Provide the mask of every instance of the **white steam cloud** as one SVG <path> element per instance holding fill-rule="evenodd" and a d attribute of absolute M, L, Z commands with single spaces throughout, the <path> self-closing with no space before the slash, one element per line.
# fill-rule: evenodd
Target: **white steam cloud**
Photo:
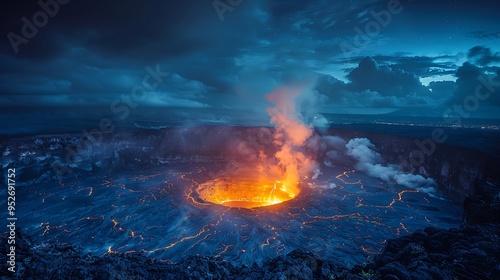
<path fill-rule="evenodd" d="M 385 181 L 394 181 L 399 184 L 423 192 L 429 193 L 437 191 L 435 188 L 436 184 L 432 178 L 424 178 L 423 176 L 409 173 L 402 172 L 399 166 L 390 164 L 388 165 L 383 165 L 381 155 L 372 148 L 376 147 L 366 138 L 352 138 L 345 146 L 347 149 L 347 154 L 357 160 L 356 168 L 361 171 L 365 172 L 370 176 L 379 178 Z"/>

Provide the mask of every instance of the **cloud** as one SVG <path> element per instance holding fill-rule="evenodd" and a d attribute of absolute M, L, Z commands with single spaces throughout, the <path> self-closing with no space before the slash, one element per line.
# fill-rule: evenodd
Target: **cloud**
<path fill-rule="evenodd" d="M 494 31 L 486 31 L 482 30 L 484 31 L 479 31 L 469 32 L 467 35 L 471 37 L 483 40 L 491 40 L 500 38 L 500 30 Z"/>
<path fill-rule="evenodd" d="M 375 146 L 371 143 L 369 139 L 365 138 L 353 138 L 345 145 L 348 150 L 347 154 L 358 160 L 359 164 L 363 169 L 367 169 L 363 166 L 367 164 L 372 164 L 376 162 L 380 162 L 381 158 L 380 154 L 372 150 Z"/>
<path fill-rule="evenodd" d="M 8 75 L 0 75 L 0 81 L 4 85 L 3 89 L 4 103 L 33 106 L 46 104 L 51 105 L 80 105 L 109 106 L 115 100 L 131 94 L 132 88 L 142 85 L 142 77 L 148 74 L 145 68 L 133 71 L 128 69 L 84 67 L 77 73 L 61 73 L 60 79 L 51 76 L 47 77 L 35 75 L 15 75 L 15 79 Z M 214 89 L 197 80 L 190 80 L 180 76 L 176 73 L 172 73 L 161 82 L 154 91 L 147 91 L 148 98 L 140 103 L 146 105 L 176 107 L 204 108 L 212 106 L 208 104 L 211 100 L 210 95 Z M 152 79 L 148 82 L 152 85 L 157 83 Z M 64 64 L 57 67 L 66 68 Z"/>
<path fill-rule="evenodd" d="M 362 107 L 385 108 L 389 108 L 411 106 L 425 106 L 433 103 L 435 101 L 430 98 L 425 96 L 420 96 L 415 93 L 412 93 L 406 96 L 399 97 L 393 96 L 384 96 L 379 93 L 375 91 L 366 90 L 361 92 L 355 93 L 351 93 L 350 95 L 343 98 L 342 99 L 340 104 L 347 107 Z"/>
<path fill-rule="evenodd" d="M 481 46 L 475 46 L 469 50 L 467 56 L 469 60 L 470 61 L 478 65 L 485 66 L 495 62 L 500 62 L 500 52 L 493 53 L 491 49 L 487 47 Z"/>
<path fill-rule="evenodd" d="M 421 106 L 436 105 L 443 97 L 443 93 L 437 93 L 431 92 L 429 88 L 425 87 L 416 76 L 405 71 L 401 70 L 394 70 L 390 67 L 386 65 L 380 65 L 372 57 L 366 57 L 346 76 L 350 81 L 346 83 L 331 76 L 324 75 L 318 78 L 316 83 L 315 88 L 319 93 L 327 97 L 334 105 L 339 107 L 376 108 L 416 107 Z"/>
<path fill-rule="evenodd" d="M 322 136 L 319 140 L 318 150 L 319 154 L 324 154 L 323 159 L 323 163 L 327 166 L 332 166 L 336 163 L 341 162 L 345 162 L 345 157 L 346 147 L 345 149 L 346 142 L 345 140 L 337 136 L 325 135 L 327 136 Z"/>
<path fill-rule="evenodd" d="M 148 65 L 161 65 L 164 71 L 176 73 L 190 81 L 197 81 L 223 92 L 232 87 L 231 74 L 235 72 L 236 67 L 234 58 L 240 54 L 242 48 L 251 48 L 257 44 L 260 30 L 264 29 L 265 24 L 260 19 L 253 17 L 259 4 L 252 1 L 245 1 L 232 12 L 225 13 L 226 21 L 222 24 L 211 2 L 201 4 L 192 0 L 179 2 L 151 1 L 146 4 L 140 1 L 133 0 L 123 4 L 111 1 L 105 3 L 91 0 L 83 2 L 75 1 L 59 7 L 59 12 L 47 25 L 39 29 L 37 35 L 26 44 L 19 45 L 19 54 L 15 54 L 8 40 L 1 40 L 0 45 L 0 63 L 6 67 L 0 73 L 6 80 L 5 85 L 11 87 L 16 94 L 35 94 L 24 87 L 22 82 L 8 82 L 14 77 L 20 81 L 35 78 L 59 81 L 64 80 L 71 82 L 72 88 L 63 94 L 72 95 L 76 92 L 94 96 L 94 100 L 102 100 L 96 95 L 122 93 L 129 90 L 127 81 L 117 79 L 113 82 L 118 76 L 140 79 L 144 76 L 144 68 Z M 2 35 L 11 32 L 20 33 L 23 25 L 20 19 L 25 16 L 29 18 L 41 8 L 34 2 L 28 5 L 12 2 L 9 8 L 5 8 L 0 18 Z M 3 87 L 0 91 L 0 95 L 12 95 Z"/>
<path fill-rule="evenodd" d="M 399 184 L 419 191 L 428 193 L 431 192 L 435 192 L 436 182 L 431 178 L 424 178 L 424 176 L 402 172 L 398 166 L 389 164 L 383 165 L 381 155 L 375 151 L 375 146 L 368 138 L 353 138 L 346 144 L 347 154 L 357 161 L 356 168 L 364 172 L 373 177 L 379 178 L 385 181 L 394 181 Z"/>
<path fill-rule="evenodd" d="M 427 56 L 409 56 L 405 54 L 398 53 L 393 55 L 375 55 L 370 57 L 379 64 L 389 65 L 393 72 L 394 71 L 404 72 L 413 74 L 421 78 L 437 75 L 454 74 L 458 66 L 456 66 L 457 56 L 453 55 Z M 366 57 L 350 57 L 348 61 L 360 61 Z"/>
<path fill-rule="evenodd" d="M 344 148 L 345 148 L 346 141 L 342 138 L 337 136 L 326 135 L 328 136 L 323 136 L 321 139 L 325 146 L 325 149 L 328 150 L 334 149 L 336 150 L 340 150 Z"/>
<path fill-rule="evenodd" d="M 447 100 L 447 104 L 457 104 L 461 106 L 469 99 L 474 97 L 476 94 L 476 89 L 479 87 L 483 87 L 480 94 L 488 97 L 480 100 L 478 100 L 478 106 L 485 105 L 489 105 L 500 106 L 500 83 L 500 71 L 494 74 L 486 74 L 484 68 L 479 67 L 468 62 L 466 62 L 457 70 L 456 77 L 457 77 L 456 86 L 452 96 Z"/>
<path fill-rule="evenodd" d="M 209 92 L 215 89 L 206 85 L 200 81 L 196 80 L 190 80 L 183 77 L 176 73 L 172 73 L 162 81 L 161 87 L 166 90 L 177 96 L 180 96 L 186 98 L 198 98 L 202 97 Z"/>
<path fill-rule="evenodd" d="M 457 87 L 456 82 L 452 81 L 433 81 L 429 83 L 428 87 L 432 92 L 434 97 L 440 99 L 444 98 L 445 99 L 450 97 L 456 89 Z"/>
<path fill-rule="evenodd" d="M 351 41 L 356 34 L 355 27 L 363 29 L 373 18 L 371 11 L 380 11 L 387 8 L 387 1 L 371 0 L 345 3 L 322 0 L 313 2 L 277 0 L 244 1 L 232 11 L 224 14 L 225 20 L 221 22 L 210 1 L 202 3 L 192 0 L 177 2 L 153 0 L 147 2 L 132 0 L 124 4 L 113 1 L 73 1 L 60 7 L 60 11 L 26 44 L 21 45 L 17 56 L 6 38 L 0 42 L 0 76 L 2 103 L 37 104 L 41 107 L 52 104 L 96 104 L 105 106 L 119 95 L 130 93 L 131 88 L 141 83 L 147 65 L 161 65 L 163 71 L 175 73 L 163 82 L 153 104 L 220 107 L 232 109 L 250 108 L 264 115 L 264 95 L 278 85 L 300 79 L 312 72 L 321 76 L 316 85 L 319 103 L 325 108 L 356 107 L 359 113 L 364 108 L 389 108 L 435 106 L 454 91 L 450 84 L 435 84 L 426 88 L 418 79 L 424 77 L 437 77 L 456 73 L 458 55 L 450 54 L 450 43 L 430 46 L 425 42 L 427 27 L 443 20 L 443 15 L 453 23 L 453 13 L 442 14 L 444 10 L 466 8 L 490 24 L 499 17 L 492 18 L 488 8 L 493 2 L 479 0 L 484 6 L 468 3 L 432 3 L 432 11 L 428 9 L 430 1 L 402 1 L 405 16 L 393 15 L 393 22 L 358 52 L 372 57 L 344 57 L 338 45 L 344 41 Z M 25 16 L 29 18 L 40 9 L 39 4 L 10 1 L 0 17 L 0 29 L 4 35 L 12 32 L 21 33 L 22 23 L 20 19 Z M 475 47 L 469 51 L 469 62 L 490 67 L 499 55 L 486 47 Z M 447 34 L 457 26 L 443 26 L 432 30 L 436 37 Z M 418 36 L 425 40 L 405 49 L 409 53 L 401 53 L 401 42 L 411 45 Z M 422 55 L 436 51 L 445 55 Z M 474 23 L 474 19 L 464 19 L 465 24 Z M 413 17 L 425 21 L 416 25 Z M 469 30 L 482 30 L 477 26 L 471 26 Z M 422 11 L 426 11 L 426 19 L 421 19 Z M 347 79 L 343 76 L 349 68 Z"/>
<path fill-rule="evenodd" d="M 341 100 L 347 91 L 345 83 L 334 77 L 329 75 L 321 75 L 317 80 L 315 85 L 315 89 L 321 94 L 329 98 L 330 101 L 337 102 Z"/>
<path fill-rule="evenodd" d="M 324 39 L 329 39 L 333 36 L 351 37 L 353 28 L 367 19 L 368 15 L 362 12 L 372 8 L 382 6 L 379 0 L 372 0 L 353 2 L 346 5 L 340 2 L 334 2 L 325 0 L 305 2 L 293 2 L 285 0 L 276 0 L 272 1 L 264 1 L 269 8 L 270 14 L 283 19 L 277 27 L 283 30 L 291 26 L 293 31 L 312 35 Z"/>
<path fill-rule="evenodd" d="M 210 105 L 194 100 L 183 98 L 174 97 L 166 93 L 162 92 L 149 92 L 146 97 L 142 104 L 144 105 L 164 107 L 173 107 L 196 108 L 206 108 L 211 107 Z"/>
<path fill-rule="evenodd" d="M 380 64 L 370 57 L 365 57 L 347 76 L 349 82 L 344 82 L 332 76 L 326 75 L 320 76 L 317 80 L 315 88 L 321 95 L 327 97 L 333 108 L 436 108 L 440 106 L 448 106 L 454 104 L 461 104 L 470 96 L 474 96 L 476 88 L 481 84 L 479 77 L 489 82 L 488 89 L 493 92 L 485 99 L 480 101 L 486 110 L 490 106 L 500 106 L 500 95 L 496 94 L 500 89 L 500 68 L 488 65 L 498 60 L 499 56 L 488 48 L 482 47 L 474 47 L 469 50 L 468 55 L 469 60 L 481 63 L 483 67 L 476 65 L 471 62 L 466 62 L 455 70 L 451 71 L 455 66 L 447 56 L 448 62 L 434 64 L 433 59 L 416 57 L 406 60 L 406 68 L 411 69 L 411 63 L 416 63 L 415 69 L 420 69 L 421 73 L 425 73 L 424 67 L 439 69 L 436 73 L 439 77 L 443 72 L 455 74 L 456 81 L 432 81 L 425 87 L 416 76 L 404 70 L 399 70 L 402 64 L 384 65 Z M 404 59 L 391 56 L 378 57 L 386 62 L 395 61 L 400 64 Z"/>
<path fill-rule="evenodd" d="M 350 88 L 358 92 L 366 90 L 377 91 L 383 96 L 389 96 L 402 97 L 412 93 L 424 96 L 432 95 L 426 87 L 422 85 L 418 78 L 413 74 L 399 70 L 394 70 L 390 67 L 386 65 L 379 65 L 372 57 L 366 57 L 359 63 L 358 67 L 351 71 L 346 77 L 351 81 Z"/>

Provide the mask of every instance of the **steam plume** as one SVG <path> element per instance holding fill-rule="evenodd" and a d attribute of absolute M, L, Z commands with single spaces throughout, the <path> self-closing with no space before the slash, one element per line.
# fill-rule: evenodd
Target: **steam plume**
<path fill-rule="evenodd" d="M 366 138 L 353 138 L 346 144 L 347 154 L 357 160 L 356 168 L 367 173 L 370 176 L 379 178 L 386 181 L 394 181 L 401 185 L 427 193 L 435 191 L 436 182 L 431 178 L 425 178 L 422 176 L 409 173 L 403 173 L 397 165 L 385 165 L 381 164 L 382 158 L 380 154 L 373 150 L 374 144 L 370 142 L 370 140 Z"/>
<path fill-rule="evenodd" d="M 297 194 L 299 191 L 297 185 L 302 177 L 311 173 L 316 167 L 316 162 L 304 152 L 304 146 L 309 138 L 313 135 L 313 129 L 305 124 L 299 117 L 300 113 L 295 110 L 295 100 L 301 94 L 300 90 L 282 87 L 277 89 L 268 95 L 268 100 L 276 105 L 266 110 L 271 118 L 271 123 L 274 123 L 276 129 L 273 142 L 279 149 L 274 155 L 278 162 L 279 167 L 284 170 L 284 176 L 283 185 L 289 192 Z"/>

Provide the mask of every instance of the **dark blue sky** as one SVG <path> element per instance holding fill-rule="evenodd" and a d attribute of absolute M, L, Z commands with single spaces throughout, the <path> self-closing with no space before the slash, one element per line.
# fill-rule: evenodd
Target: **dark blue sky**
<path fill-rule="evenodd" d="M 500 70 L 500 4 L 494 0 L 419 1 L 415 0 L 351 1 L 237 0 L 203 1 L 71 1 L 41 0 L 42 3 L 57 3 L 57 12 L 54 5 L 48 6 L 52 14 L 44 18 L 42 7 L 35 1 L 2 1 L 1 31 L 3 36 L 0 47 L 0 105 L 5 106 L 109 106 L 122 95 L 130 95 L 132 89 L 141 84 L 149 66 L 171 73 L 140 102 L 142 106 L 204 108 L 260 108 L 265 111 L 265 94 L 280 85 L 298 83 L 306 86 L 318 112 L 343 113 L 384 113 L 396 111 L 411 114 L 439 114 L 449 108 L 467 101 L 477 117 L 495 117 L 500 115 L 500 87 L 498 82 Z M 491 93 L 474 105 L 474 91 L 481 83 L 477 78 L 482 75 L 486 79 L 494 79 L 483 89 Z M 35 20 L 41 25 L 36 32 L 23 26 Z"/>

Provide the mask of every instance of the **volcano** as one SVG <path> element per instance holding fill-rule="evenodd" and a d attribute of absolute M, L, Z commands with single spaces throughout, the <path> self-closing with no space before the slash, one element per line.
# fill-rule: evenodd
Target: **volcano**
<path fill-rule="evenodd" d="M 490 172 L 491 159 L 476 152 L 444 145 L 426 162 L 417 169 L 400 167 L 397 163 L 398 157 L 411 155 L 414 148 L 413 139 L 391 135 L 332 129 L 318 130 L 303 123 L 293 111 L 293 103 L 284 92 L 279 91 L 272 97 L 278 107 L 269 110 L 274 127 L 199 126 L 122 132 L 108 135 L 100 145 L 68 162 L 67 147 L 84 147 L 89 139 L 70 134 L 31 136 L 4 141 L 5 166 L 10 167 L 23 159 L 24 165 L 17 168 L 19 179 L 16 192 L 19 199 L 18 224 L 24 231 L 29 232 L 37 243 L 69 243 L 81 247 L 84 252 L 98 255 L 119 253 L 128 254 L 141 252 L 155 258 L 175 262 L 192 255 L 211 256 L 237 264 L 253 265 L 301 249 L 347 266 L 372 260 L 374 256 L 381 253 L 388 240 L 430 226 L 449 228 L 460 226 L 463 196 L 471 191 L 471 184 L 496 175 Z M 62 176 L 58 172 L 70 170 Z"/>
<path fill-rule="evenodd" d="M 460 225 L 462 214 L 461 203 L 442 196 L 435 196 L 391 182 L 372 177 L 355 169 L 350 161 L 338 161 L 335 165 L 320 163 L 321 172 L 316 176 L 300 177 L 296 185 L 284 185 L 286 169 L 267 157 L 268 166 L 258 159 L 249 158 L 246 153 L 239 153 L 236 144 L 250 135 L 257 135 L 260 128 L 200 127 L 180 130 L 172 129 L 136 133 L 109 138 L 102 148 L 82 159 L 76 169 L 61 181 L 54 182 L 43 169 L 43 164 L 34 161 L 19 169 L 19 182 L 17 194 L 20 200 L 18 215 L 19 227 L 31 234 L 37 243 L 70 243 L 81 247 L 85 252 L 99 255 L 103 254 L 143 252 L 152 257 L 176 262 L 187 256 L 198 255 L 212 256 L 239 264 L 262 263 L 272 258 L 286 254 L 296 249 L 304 249 L 344 265 L 365 262 L 381 252 L 388 239 L 396 237 L 430 226 L 449 228 Z M 32 158 L 43 163 L 49 160 L 38 155 L 41 146 L 51 147 L 55 143 L 74 141 L 69 135 L 58 137 L 50 136 L 16 140 L 17 146 L 8 145 L 11 152 L 6 159 L 17 158 L 23 153 L 34 151 Z M 179 149 L 178 140 L 181 135 L 185 140 L 183 149 Z M 238 169 L 226 169 L 230 162 L 238 163 Z M 52 151 L 50 160 L 57 160 L 59 155 Z M 381 156 L 390 157 L 389 153 L 380 148 Z M 117 152 L 109 154 L 105 147 L 112 147 Z M 266 154 L 273 155 L 275 151 L 267 146 Z M 451 155 L 464 155 L 452 150 L 448 150 Z M 349 139 L 352 135 L 334 132 Z M 440 168 L 428 171 L 441 172 Z"/>

